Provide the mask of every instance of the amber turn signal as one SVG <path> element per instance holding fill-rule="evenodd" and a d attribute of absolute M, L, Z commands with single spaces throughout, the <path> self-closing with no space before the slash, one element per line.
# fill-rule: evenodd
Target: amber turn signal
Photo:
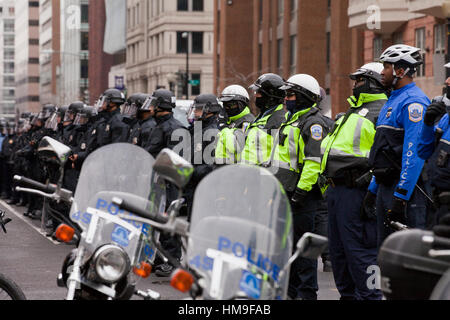
<path fill-rule="evenodd" d="M 171 286 L 179 291 L 184 293 L 188 292 L 191 288 L 194 282 L 194 279 L 192 275 L 188 272 L 182 269 L 177 269 L 173 274 L 171 280 Z"/>
<path fill-rule="evenodd" d="M 140 277 L 144 278 L 148 278 L 150 275 L 152 270 L 152 266 L 149 264 L 145 262 L 141 262 L 141 263 L 140 267 L 135 267 L 133 268 L 133 272 Z"/>
<path fill-rule="evenodd" d="M 71 227 L 65 224 L 61 224 L 57 229 L 55 233 L 55 237 L 60 240 L 67 243 L 68 242 L 69 242 L 73 239 L 75 232 L 75 230 Z"/>

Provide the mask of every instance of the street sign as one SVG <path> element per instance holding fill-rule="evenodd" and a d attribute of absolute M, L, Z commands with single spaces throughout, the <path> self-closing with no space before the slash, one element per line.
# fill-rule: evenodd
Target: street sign
<path fill-rule="evenodd" d="M 189 80 L 189 83 L 193 86 L 198 86 L 200 84 L 200 80 Z"/>

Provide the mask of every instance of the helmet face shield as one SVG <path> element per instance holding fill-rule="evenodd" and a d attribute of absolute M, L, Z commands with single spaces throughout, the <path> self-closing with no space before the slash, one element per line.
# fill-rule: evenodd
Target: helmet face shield
<path fill-rule="evenodd" d="M 57 131 L 58 125 L 58 114 L 55 112 L 48 118 L 45 124 L 45 128 L 53 131 Z"/>
<path fill-rule="evenodd" d="M 151 111 L 153 107 L 154 108 L 158 106 L 158 98 L 151 96 L 152 97 L 148 97 L 143 104 L 141 110 L 146 111 Z"/>
<path fill-rule="evenodd" d="M 71 110 L 67 110 L 64 117 L 63 122 L 73 122 L 75 118 L 75 113 Z"/>
<path fill-rule="evenodd" d="M 195 104 L 195 102 L 190 108 L 189 113 L 188 111 L 187 118 L 188 122 L 192 124 L 193 122 L 201 120 L 203 118 L 204 110 L 204 105 Z"/>
<path fill-rule="evenodd" d="M 103 107 L 106 101 L 106 96 L 101 96 L 97 102 L 96 103 L 94 107 L 97 111 L 97 112 L 101 112 L 103 109 Z"/>
<path fill-rule="evenodd" d="M 83 125 L 87 123 L 89 119 L 88 115 L 84 113 L 78 113 L 75 118 L 74 122 L 72 123 L 75 125 Z"/>
<path fill-rule="evenodd" d="M 126 103 L 123 110 L 123 115 L 130 117 L 132 117 L 132 118 L 136 116 L 138 109 L 137 105 L 134 103 L 130 104 Z"/>

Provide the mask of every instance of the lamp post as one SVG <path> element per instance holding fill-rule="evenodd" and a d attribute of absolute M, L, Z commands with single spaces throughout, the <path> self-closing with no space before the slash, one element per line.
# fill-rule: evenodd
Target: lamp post
<path fill-rule="evenodd" d="M 186 69 L 185 86 L 186 96 L 186 100 L 189 100 L 189 36 L 190 32 L 183 32 L 182 34 L 182 38 L 186 39 Z"/>

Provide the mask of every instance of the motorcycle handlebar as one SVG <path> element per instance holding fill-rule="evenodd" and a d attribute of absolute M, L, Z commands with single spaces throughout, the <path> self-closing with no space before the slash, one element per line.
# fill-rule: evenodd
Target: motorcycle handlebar
<path fill-rule="evenodd" d="M 146 211 L 127 201 L 119 198 L 113 198 L 112 202 L 116 205 L 121 209 L 128 211 L 137 215 L 138 216 L 143 218 L 152 220 L 159 223 L 164 224 L 168 222 L 169 218 L 164 216 Z"/>
<path fill-rule="evenodd" d="M 46 185 L 28 178 L 16 175 L 15 177 L 14 175 L 14 180 L 18 182 L 18 184 L 24 186 L 28 186 L 34 189 L 47 193 L 51 194 L 55 192 L 56 190 L 56 185 Z"/>

